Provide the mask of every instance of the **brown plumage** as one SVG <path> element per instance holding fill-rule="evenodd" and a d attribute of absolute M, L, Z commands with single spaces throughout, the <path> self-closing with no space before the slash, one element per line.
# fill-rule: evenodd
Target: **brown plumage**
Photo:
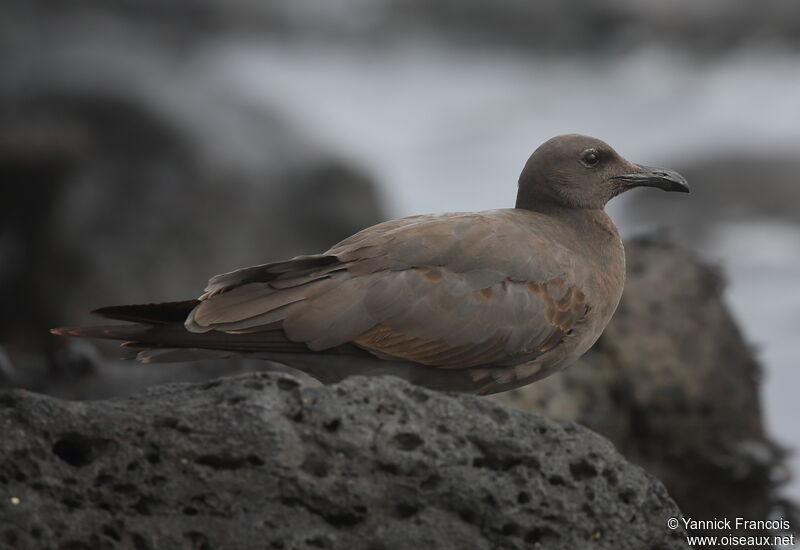
<path fill-rule="evenodd" d="M 98 315 L 138 323 L 134 325 L 53 330 L 58 334 L 127 340 L 126 346 L 141 349 L 140 360 L 152 361 L 245 353 L 295 366 L 325 381 L 355 374 L 395 374 L 436 388 L 488 393 L 510 389 L 541 378 L 573 362 L 595 342 L 613 314 L 623 289 L 624 252 L 615 226 L 602 209 L 607 200 L 634 186 L 650 186 L 672 191 L 689 191 L 684 179 L 672 171 L 633 165 L 600 140 L 571 134 L 547 141 L 531 156 L 520 178 L 516 208 L 408 217 L 372 226 L 342 241 L 323 254 L 246 268 L 213 277 L 199 300 L 161 304 L 107 307 L 96 311 Z"/>

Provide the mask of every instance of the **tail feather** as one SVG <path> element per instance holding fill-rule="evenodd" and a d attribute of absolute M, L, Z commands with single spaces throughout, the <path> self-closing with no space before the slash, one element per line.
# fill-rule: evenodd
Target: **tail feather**
<path fill-rule="evenodd" d="M 199 300 L 194 299 L 183 301 L 158 303 L 125 305 L 104 307 L 95 310 L 90 313 L 101 317 L 140 323 L 160 324 L 182 323 L 193 309 L 200 304 Z"/>
<path fill-rule="evenodd" d="M 294 353 L 301 353 L 311 351 L 304 343 L 290 341 L 282 330 L 271 330 L 259 333 L 233 334 L 221 332 L 193 333 L 187 331 L 182 324 L 173 323 L 168 325 L 151 325 L 139 324 L 62 328 L 51 329 L 52 333 L 64 336 L 117 340 L 123 340 L 122 346 L 128 348 L 195 348 L 243 353 L 248 352 L 271 351 Z"/>
<path fill-rule="evenodd" d="M 62 336 L 66 336 L 90 338 L 118 340 L 135 340 L 144 335 L 151 327 L 150 325 L 134 324 L 128 325 L 93 326 L 87 327 L 74 327 L 54 328 L 50 330 L 51 333 Z"/>
<path fill-rule="evenodd" d="M 312 352 L 306 344 L 290 340 L 278 322 L 264 325 L 260 331 L 239 333 L 218 331 L 211 331 L 200 333 L 189 332 L 184 326 L 184 320 L 199 303 L 199 299 L 179 302 L 114 306 L 97 309 L 91 313 L 102 317 L 132 322 L 131 324 L 79 327 L 53 328 L 51 332 L 58 335 L 75 337 L 120 340 L 123 348 L 139 350 L 139 359 L 144 362 L 183 360 L 179 358 L 225 357 L 242 353 L 254 353 L 303 354 Z M 355 346 L 346 344 L 326 351 L 332 354 L 362 355 L 368 353 Z"/>
<path fill-rule="evenodd" d="M 235 355 L 238 353 L 229 351 L 202 349 L 200 348 L 150 348 L 139 351 L 135 358 L 142 363 L 162 363 L 181 362 L 227 358 Z"/>

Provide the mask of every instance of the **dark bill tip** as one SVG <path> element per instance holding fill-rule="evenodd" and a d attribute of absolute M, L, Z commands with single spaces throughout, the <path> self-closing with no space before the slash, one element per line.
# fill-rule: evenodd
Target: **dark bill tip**
<path fill-rule="evenodd" d="M 613 177 L 615 179 L 623 182 L 630 187 L 638 187 L 643 186 L 659 188 L 669 192 L 676 192 L 689 193 L 690 189 L 685 178 L 675 171 L 667 169 L 638 165 L 638 171 Z"/>

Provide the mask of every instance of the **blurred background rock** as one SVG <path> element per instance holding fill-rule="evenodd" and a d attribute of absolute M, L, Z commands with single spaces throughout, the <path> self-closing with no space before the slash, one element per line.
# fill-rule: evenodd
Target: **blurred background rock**
<path fill-rule="evenodd" d="M 796 393 L 800 376 L 796 368 L 800 328 L 800 5 L 793 0 L 567 1 L 342 0 L 153 2 L 70 2 L 6 0 L 0 20 L 0 214 L 0 376 L 7 383 L 74 398 L 105 397 L 175 378 L 196 379 L 218 373 L 215 366 L 154 370 L 102 359 L 91 346 L 69 347 L 46 334 L 47 327 L 87 322 L 86 310 L 100 305 L 196 296 L 209 275 L 240 266 L 323 249 L 351 232 L 385 218 L 433 211 L 472 210 L 511 206 L 520 168 L 535 145 L 558 133 L 579 132 L 602 137 L 633 161 L 677 168 L 689 178 L 694 193 L 688 199 L 643 191 L 622 197 L 611 209 L 625 236 L 667 227 L 674 239 L 723 269 L 728 278 L 727 301 L 763 368 L 763 378 L 754 377 L 755 367 L 732 367 L 730 384 L 738 381 L 750 405 L 738 409 L 751 439 L 766 442 L 768 432 L 787 448 L 800 442 Z M 724 433 L 724 416 L 693 427 Z M 612 439 L 616 432 L 593 417 L 582 420 Z M 615 423 L 629 408 L 609 406 L 604 422 Z M 652 330 L 677 324 L 666 310 Z M 683 339 L 713 340 L 694 326 Z M 750 365 L 751 355 L 736 343 L 733 355 Z M 673 371 L 657 362 L 644 366 L 671 378 Z M 704 399 L 728 392 L 708 382 Z M 699 305 L 716 293 L 712 285 L 696 296 Z M 766 462 L 772 464 L 776 447 L 764 443 Z M 628 457 L 655 468 L 639 450 Z M 724 370 L 729 359 L 709 359 L 709 364 Z M 800 496 L 800 484 L 792 483 L 788 494 Z M 686 426 L 668 414 L 677 431 Z M 548 383 L 565 384 L 569 373 Z"/>

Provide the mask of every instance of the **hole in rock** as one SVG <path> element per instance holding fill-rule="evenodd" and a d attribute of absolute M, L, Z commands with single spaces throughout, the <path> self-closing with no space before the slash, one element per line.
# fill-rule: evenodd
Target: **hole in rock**
<path fill-rule="evenodd" d="M 597 469 L 588 460 L 582 460 L 570 464 L 570 471 L 574 479 L 580 481 L 594 477 L 598 475 Z"/>
<path fill-rule="evenodd" d="M 75 467 L 81 467 L 89 465 L 101 455 L 108 448 L 109 441 L 104 439 L 87 437 L 82 435 L 73 433 L 65 435 L 54 444 L 52 450 L 55 455 L 68 464 Z"/>
<path fill-rule="evenodd" d="M 398 447 L 402 450 L 407 451 L 415 450 L 423 444 L 423 440 L 419 435 L 412 433 L 400 433 L 393 438 Z"/>

